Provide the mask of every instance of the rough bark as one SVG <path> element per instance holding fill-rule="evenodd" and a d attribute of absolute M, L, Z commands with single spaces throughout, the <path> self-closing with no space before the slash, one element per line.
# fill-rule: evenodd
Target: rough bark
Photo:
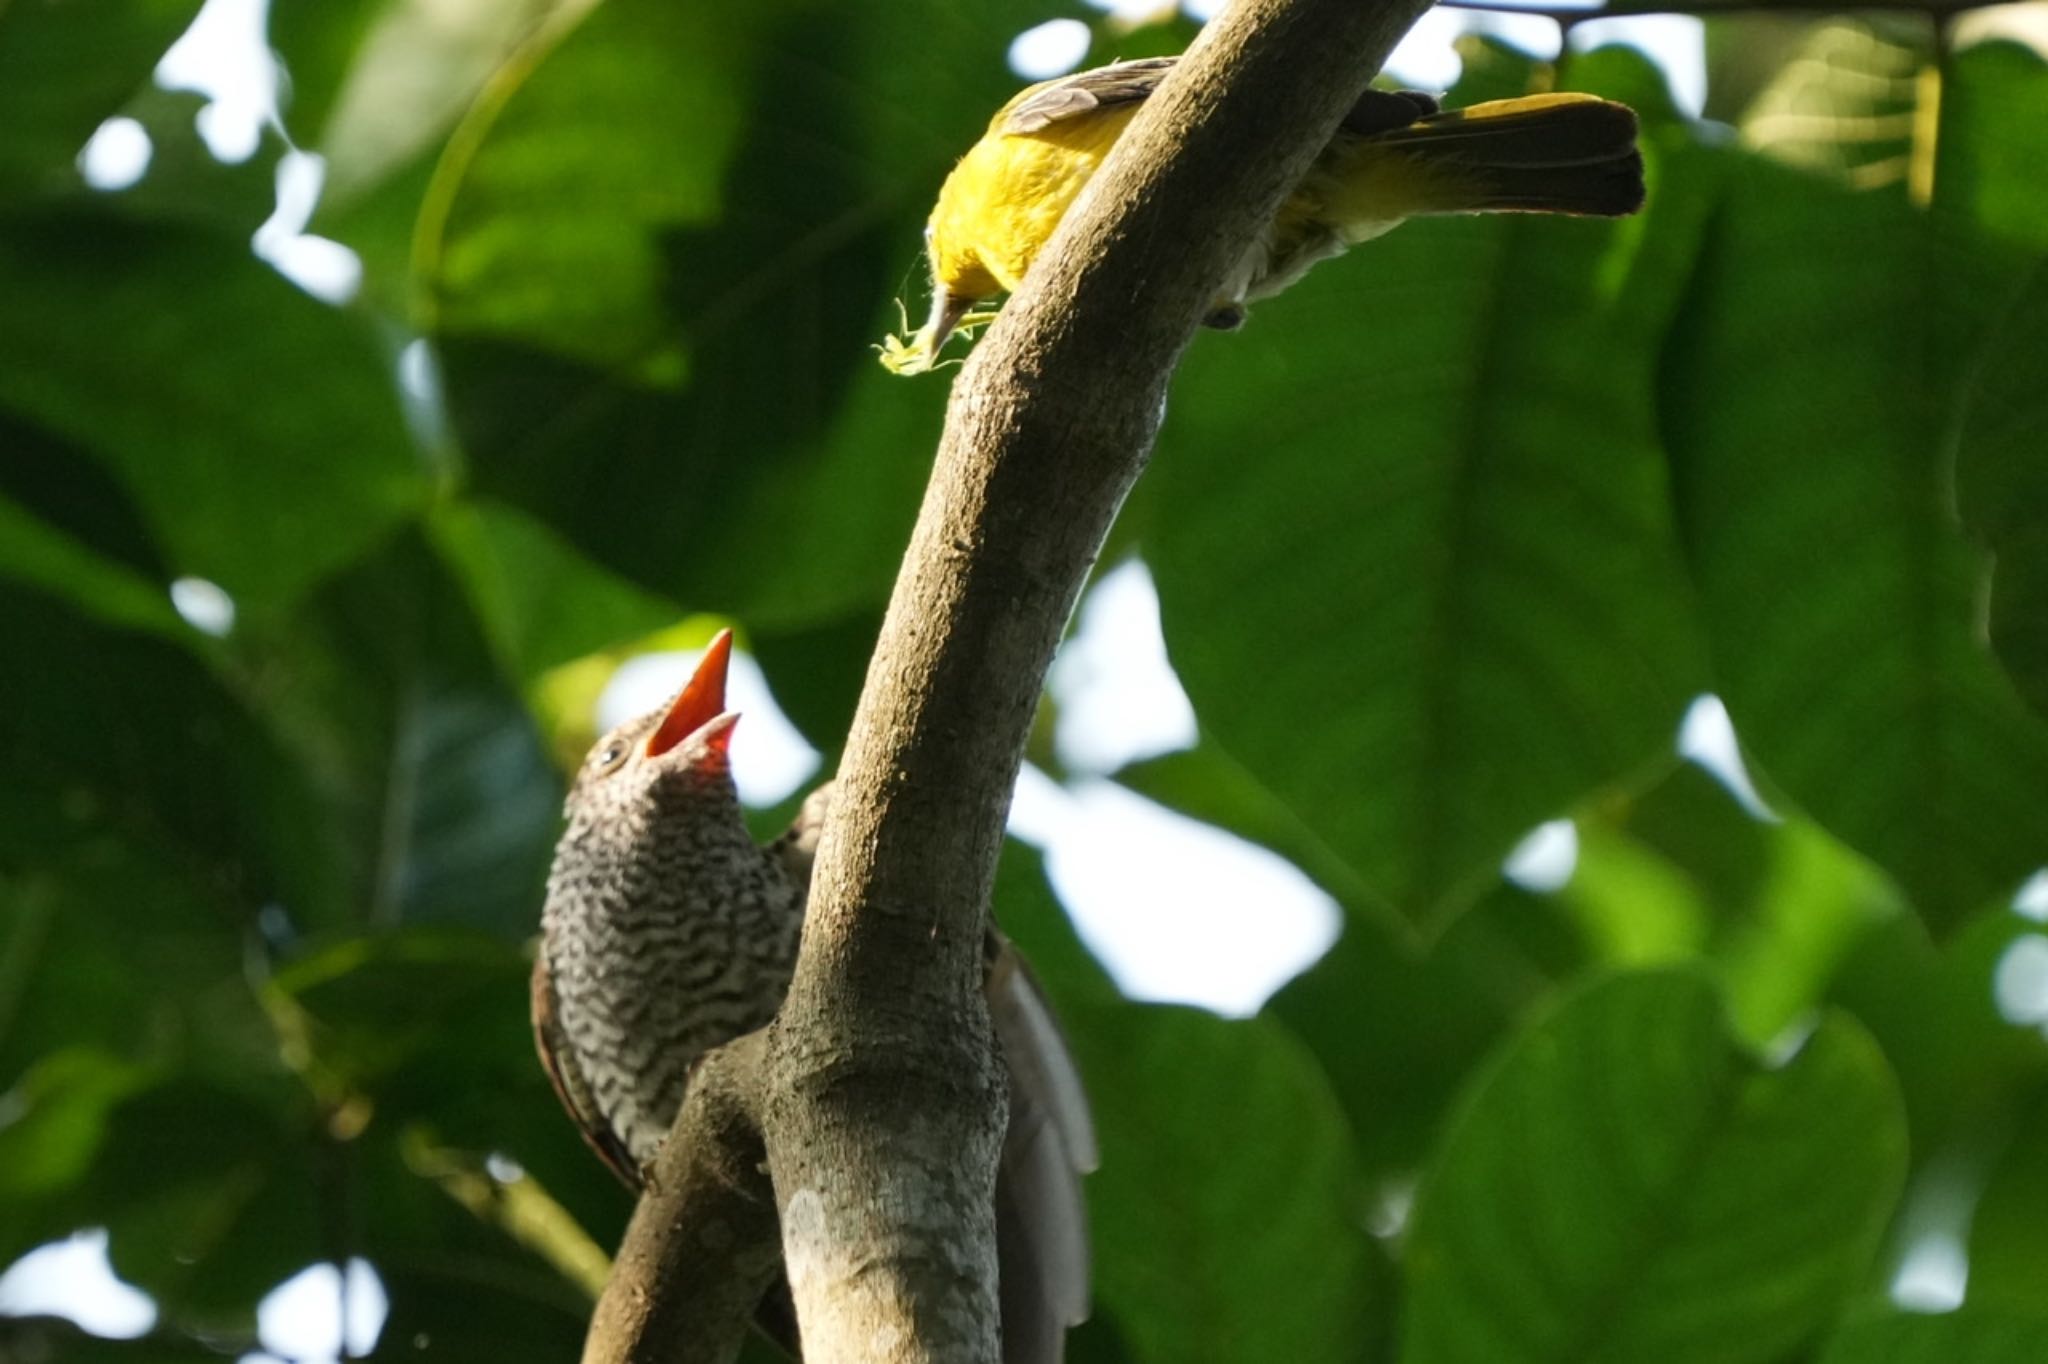
<path fill-rule="evenodd" d="M 780 1255 L 773 1192 L 763 1166 L 757 1098 L 764 1088 L 765 1035 L 756 1032 L 706 1056 L 693 1077 L 690 1090 L 632 1218 L 586 1337 L 584 1364 L 720 1364 L 736 1355 L 757 1305 L 779 1271 Z"/>
<path fill-rule="evenodd" d="M 1171 374 L 1215 291 L 1427 0 L 1240 0 L 1210 25 L 1140 115 L 955 380 L 937 461 L 855 717 L 819 855 L 796 976 L 784 1007 L 765 1035 L 758 1090 L 717 1099 L 694 1087 L 598 1312 L 586 1361 L 719 1359 L 680 1331 L 729 1350 L 736 1289 L 754 1283 L 764 1233 L 738 1202 L 745 1160 L 765 1152 L 808 1364 L 994 1364 L 999 1357 L 992 1192 L 1005 1098 L 981 989 L 983 924 L 1012 787 L 1047 666 L 1112 520 L 1150 455 Z M 706 1262 L 701 1218 L 736 1231 L 727 1269 Z"/>

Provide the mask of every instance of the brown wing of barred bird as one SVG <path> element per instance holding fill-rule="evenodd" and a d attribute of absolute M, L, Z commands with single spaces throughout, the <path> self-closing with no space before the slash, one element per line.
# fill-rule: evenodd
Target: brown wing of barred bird
<path fill-rule="evenodd" d="M 536 1038 L 543 1064 L 565 1108 L 601 1160 L 636 1191 L 681 1102 L 689 1067 L 702 1052 L 766 1023 L 788 987 L 814 851 L 832 788 L 813 793 L 789 832 L 764 849 L 748 837 L 725 756 L 736 715 L 723 709 L 728 636 L 720 636 L 683 692 L 662 709 L 622 725 L 595 745 L 568 797 L 569 826 L 557 850 L 532 990 Z M 997 1177 L 996 1208 L 1005 1364 L 1060 1364 L 1066 1330 L 1088 1314 L 1089 1251 L 1080 1177 L 1097 1164 L 1096 1143 L 1080 1078 L 1043 994 L 1008 941 L 991 933 L 987 951 L 986 1000 L 1009 1074 L 1010 1119 Z M 777 1286 L 756 1318 L 767 1333 L 795 1352 L 796 1334 L 786 1286 Z"/>

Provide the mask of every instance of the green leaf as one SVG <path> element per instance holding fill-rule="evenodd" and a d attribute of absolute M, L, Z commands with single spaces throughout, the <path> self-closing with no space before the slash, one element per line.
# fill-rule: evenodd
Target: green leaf
<path fill-rule="evenodd" d="M 428 1134 L 436 1145 L 481 1156 L 496 1151 L 514 1159 L 587 1226 L 614 1236 L 631 1207 L 608 1170 L 588 1151 L 551 1089 L 534 1049 L 529 1013 L 531 959 L 524 945 L 467 931 L 429 925 L 335 942 L 279 968 L 268 986 L 268 998 L 289 1056 L 329 1105 L 354 1107 L 366 1115 L 378 1140 L 405 1142 L 407 1134 Z M 410 1244 L 418 1233 L 394 1217 L 390 1234 Z"/>
<path fill-rule="evenodd" d="M 1357 1361 L 1377 1358 L 1388 1323 L 1379 1253 L 1362 1229 L 1362 1191 L 1347 1124 L 1315 1063 L 1281 1029 L 1259 1019 L 1229 1021 L 1187 1009 L 1112 1004 L 1073 1011 L 1067 1020 L 1093 1100 L 1102 1148 L 1102 1168 L 1087 1184 L 1095 1246 L 1097 1292 L 1137 1359 L 1149 1361 Z"/>
<path fill-rule="evenodd" d="M 2038 267 L 1986 344 L 1983 360 L 1968 384 L 1956 456 L 1956 482 L 1961 515 L 1994 554 L 1990 615 L 1991 642 L 2020 690 L 2038 711 L 2048 715 L 2048 518 L 2041 513 L 2048 504 L 2048 464 L 2040 458 L 2040 433 L 2048 427 L 2048 399 L 2038 379 L 2048 368 L 2048 266 Z"/>
<path fill-rule="evenodd" d="M 137 1339 L 110 1339 L 92 1335 L 68 1320 L 52 1316 L 35 1317 L 0 1317 L 0 1357 L 56 1364 L 222 1364 L 236 1357 L 232 1350 L 218 1348 L 218 1340 L 206 1342 L 169 1332 L 157 1331 Z"/>
<path fill-rule="evenodd" d="M 107 0 L 94 6 L 89 18 L 62 4 L 23 3 L 0 7 L 0 126 L 8 131 L 0 141 L 0 200 L 73 190 L 80 184 L 74 160 L 100 123 L 113 114 L 146 82 L 160 57 L 199 11 L 197 0 Z"/>
<path fill-rule="evenodd" d="M 108 213 L 74 210 L 0 220 L 0 293 L 9 303 L 0 331 L 0 404 L 53 436 L 89 450 L 119 475 L 146 518 L 172 572 L 209 578 L 227 590 L 246 615 L 282 610 L 319 576 L 361 549 L 425 496 L 423 472 L 401 418 L 391 373 L 361 321 L 309 299 L 249 254 L 245 244 L 188 228 L 138 225 Z"/>
<path fill-rule="evenodd" d="M 2048 61 L 2032 49 L 2011 41 L 1979 43 L 1951 57 L 1941 92 L 1938 171 L 1935 188 L 1937 205 L 2000 237 L 2038 251 L 2048 250 L 2048 199 L 2037 171 L 2048 151 Z"/>
<path fill-rule="evenodd" d="M 1770 826 L 1746 810 L 1720 781 L 1694 762 L 1675 762 L 1649 789 L 1600 802 L 1579 817 L 1581 828 L 1590 823 L 1615 828 L 1669 860 L 1687 876 L 1698 894 L 1719 913 L 1736 914 L 1751 903 L 1768 874 L 1767 853 Z"/>
<path fill-rule="evenodd" d="M 1835 1317 L 1867 1266 L 1900 1187 L 1907 1148 L 1895 1085 L 1871 1040 L 1844 1017 L 1830 1017 L 1782 1067 L 1761 1065 L 1730 1038 L 1714 990 L 1695 975 L 1654 973 L 1618 977 L 1586 989 L 1521 1038 L 1487 1073 L 1451 1131 L 1418 1196 L 1406 1261 L 1404 1364 L 1697 1360 L 1728 1364 L 1781 1359 Z"/>
<path fill-rule="evenodd" d="M 1732 182 L 1660 382 L 1677 504 L 1719 675 L 1717 686 L 1757 764 L 1830 831 L 1890 871 L 1939 930 L 2012 889 L 2048 848 L 2048 730 L 2018 705 L 1973 625 L 1981 566 L 1958 532 L 1945 483 L 1962 363 L 1979 343 L 1988 290 L 2010 263 L 1963 240 L 1935 239 L 1928 224 L 1888 197 L 1850 195 L 1759 162 Z"/>
<path fill-rule="evenodd" d="M 1596 959 L 1615 966 L 1638 967 L 1680 961 L 1697 954 L 1705 944 L 1715 910 L 1683 870 L 1654 851 L 1612 829 L 1588 821 L 1579 824 L 1579 852 L 1571 881 L 1557 894 L 1560 904 L 1571 914 L 1591 946 Z"/>
<path fill-rule="evenodd" d="M 1663 759 L 1685 703 L 1703 682 L 1671 529 L 1650 399 L 1649 361 L 1684 273 L 1702 204 L 1699 160 L 1673 140 L 1646 218 L 1617 226 L 1529 218 L 1416 221 L 1323 270 L 1259 314 L 1244 335 L 1198 340 L 1176 386 L 1155 475 L 1156 533 L 1144 548 L 1157 576 L 1169 650 L 1209 735 L 1253 772 L 1371 888 L 1416 923 L 1437 923 L 1486 884 L 1523 833 L 1604 785 L 1637 778 Z"/>
<path fill-rule="evenodd" d="M 1947 944 L 1936 948 L 1917 919 L 1900 915 L 1880 925 L 1854 946 L 1830 985 L 1827 1002 L 1852 1013 L 1878 1041 L 1902 1086 L 1916 1153 L 1934 1153 L 1957 1143 L 1972 1144 L 2013 1120 L 2014 1111 L 2048 1082 L 2048 1053 L 2037 1030 L 2002 1018 L 1992 986 L 1998 963 L 2015 940 L 2037 931 L 2031 923 L 2003 909 L 1983 914 Z"/>
<path fill-rule="evenodd" d="M 682 614 L 677 607 L 585 558 L 540 522 L 517 510 L 481 498 L 444 505 L 431 523 L 435 543 L 460 575 L 499 656 L 519 680 L 529 683 L 553 667 L 669 626 Z"/>
<path fill-rule="evenodd" d="M 16 1000 L 0 999 L 0 1076 L 33 1055 L 38 1029 L 120 1051 L 147 1037 L 171 1046 L 180 1035 L 153 1007 L 187 1020 L 205 1009 L 209 984 L 224 979 L 238 988 L 243 939 L 263 905 L 276 904 L 302 924 L 329 921 L 339 897 L 335 851 L 308 783 L 240 702 L 193 654 L 161 638 L 107 629 L 48 596 L 0 581 L 0 619 L 8 636 L 34 646 L 0 651 L 0 746 L 9 756 L 9 780 L 0 786 L 0 872 L 14 882 L 0 888 L 18 906 L 8 952 L 21 952 Z"/>
<path fill-rule="evenodd" d="M 1990 1304 L 2018 1311 L 2032 1310 L 2040 1304 L 2040 1286 L 2048 1272 L 2048 1102 L 2037 1096 L 2016 1116 L 2003 1155 L 1997 1160 L 1978 1199 L 1970 1222 L 1968 1244 L 1968 1301 L 1973 1307 Z M 2037 949 L 2048 943 L 2036 935 L 2030 944 Z"/>
<path fill-rule="evenodd" d="M 0 1211 L 0 1264 L 9 1264 L 41 1241 L 72 1231 L 65 1217 L 48 1215 L 48 1205 L 59 1204 L 87 1176 L 103 1144 L 110 1112 L 144 1082 L 140 1069 L 96 1048 L 74 1047 L 49 1055 L 6 1091 L 9 1112 L 0 1123 Z"/>
<path fill-rule="evenodd" d="M 413 529 L 326 583 L 291 620 L 251 634 L 237 664 L 273 728 L 320 779 L 352 861 L 351 887 L 362 921 L 381 926 L 425 920 L 462 923 L 522 939 L 533 931 L 560 810 L 561 783 L 518 692 L 501 671 L 468 598 L 423 533 Z"/>
<path fill-rule="evenodd" d="M 1041 13 L 1023 0 L 969 10 L 916 0 L 861 16 L 808 0 L 719 16 L 648 0 L 611 0 L 566 33 L 558 25 L 536 39 L 464 125 L 439 171 L 421 224 L 420 291 L 447 377 L 450 404 L 479 488 L 544 518 L 586 553 L 691 607 L 741 616 L 755 630 L 798 628 L 875 607 L 891 582 L 937 436 L 942 386 L 899 381 L 876 366 L 870 346 L 898 322 L 891 296 L 916 269 L 919 220 L 949 165 L 1015 85 L 1000 63 L 1007 41 Z"/>
<path fill-rule="evenodd" d="M 201 134 L 201 117 L 213 100 L 190 90 L 167 90 L 152 85 L 142 90 L 121 109 L 121 115 L 140 122 L 151 143 L 147 172 L 137 183 L 115 192 L 82 192 L 72 195 L 72 207 L 84 213 L 112 213 L 140 223 L 183 224 L 220 234 L 220 241 L 247 242 L 276 209 L 279 162 L 288 145 L 275 127 L 262 126 L 254 153 L 236 163 L 222 163 Z"/>
<path fill-rule="evenodd" d="M 1330 952 L 1273 996 L 1265 1010 L 1313 1049 L 1351 1120 L 1362 1163 L 1376 1179 L 1404 1179 L 1424 1161 L 1472 1068 L 1557 982 L 1570 976 L 1585 954 L 1540 900 L 1514 886 L 1497 887 L 1427 947 L 1415 945 L 1382 923 L 1353 917 Z"/>
<path fill-rule="evenodd" d="M 1769 828 L 1761 868 L 1764 877 L 1743 912 L 1724 925 L 1712 949 L 1732 1017 L 1741 1035 L 1758 1045 L 1774 1043 L 1825 997 L 1829 984 L 1860 940 L 1904 909 L 1890 883 L 1865 862 L 1809 822 L 1795 819 Z"/>
<path fill-rule="evenodd" d="M 184 637 L 187 628 L 177 615 L 163 586 L 170 580 L 154 542 L 120 483 L 78 448 L 0 411 L 0 444 L 9 454 L 0 464 L 0 573 L 63 597 L 112 623 Z"/>
<path fill-rule="evenodd" d="M 1820 1364 L 2032 1364 L 2048 1355 L 2048 1316 L 1980 1310 L 1973 1305 L 1957 1312 L 1934 1315 L 1893 1314 L 1865 1319 L 1843 1328 L 1820 1357 Z"/>
<path fill-rule="evenodd" d="M 108 1225 L 110 1259 L 118 1276 L 152 1295 L 168 1319 L 223 1330 L 247 1330 L 257 1301 L 286 1273 L 322 1257 L 314 1117 L 289 1090 L 258 1101 L 238 1092 L 186 1079 L 160 1085 L 123 1104 L 113 1117 L 107 1144 L 93 1165 L 90 1214 Z"/>

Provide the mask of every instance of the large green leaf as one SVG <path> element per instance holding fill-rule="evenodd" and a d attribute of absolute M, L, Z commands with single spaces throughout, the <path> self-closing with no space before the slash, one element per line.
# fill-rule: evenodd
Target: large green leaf
<path fill-rule="evenodd" d="M 248 1329 L 258 1300 L 285 1275 L 321 1257 L 325 1247 L 320 1209 L 322 1152 L 314 1112 L 286 1091 L 259 1100 L 219 1086 L 174 1079 L 138 1095 L 113 1114 L 106 1143 L 94 1164 L 88 1215 L 109 1227 L 109 1257 L 120 1277 L 151 1294 L 168 1319 L 231 1331 Z"/>
<path fill-rule="evenodd" d="M 583 557 L 533 517 L 485 499 L 467 499 L 442 507 L 431 525 L 436 545 L 459 573 L 498 656 L 516 677 L 528 683 L 550 668 L 675 624 L 678 608 Z"/>
<path fill-rule="evenodd" d="M 2048 249 L 2048 197 L 2037 170 L 2048 153 L 2048 60 L 2032 49 L 2014 42 L 1989 42 L 1968 49 L 1950 58 L 1940 96 L 1939 159 L 1935 189 L 1937 205 L 1996 235 L 2039 251 Z"/>
<path fill-rule="evenodd" d="M 1363 1229 L 1363 1192 L 1346 1122 L 1319 1069 L 1291 1037 L 1265 1020 L 1224 1020 L 1189 1009 L 1117 1004 L 1074 1011 L 1066 1018 L 1094 1101 L 1104 1164 L 1087 1186 L 1096 1251 L 1096 1286 L 1138 1360 L 1214 1363 L 1275 1360 L 1361 1361 L 1377 1359 L 1390 1323 L 1379 1253 Z"/>
<path fill-rule="evenodd" d="M 321 587 L 292 620 L 254 633 L 237 658 L 238 676 L 275 731 L 320 783 L 352 860 L 351 890 L 362 922 L 384 925 L 423 920 L 459 922 L 524 939 L 535 925 L 549 853 L 557 830 L 561 783 L 518 692 L 502 671 L 466 594 L 422 530 L 408 529 Z"/>
<path fill-rule="evenodd" d="M 1038 856 L 1015 842 L 1006 845 L 996 893 L 996 917 L 1029 959 L 1055 1005 L 1088 1089 L 1101 1142 L 1102 1168 L 1085 1182 L 1094 1247 L 1096 1299 L 1114 1327 L 1093 1330 L 1081 1357 L 1209 1364 L 1282 1358 L 1345 1361 L 1380 1360 L 1390 1322 L 1383 1255 L 1362 1231 L 1365 1192 L 1349 1125 L 1321 1070 L 1293 1036 L 1266 1019 L 1226 1021 L 1197 1011 L 1123 1003 L 1049 891 Z"/>
<path fill-rule="evenodd" d="M 334 850 L 303 776 L 241 705 L 191 653 L 158 637 L 110 630 L 39 593 L 0 583 L 0 623 L 23 647 L 0 651 L 0 746 L 8 755 L 8 779 L 0 788 L 0 892 L 9 904 L 7 950 L 17 993 L 0 1012 L 0 1077 L 16 1073 L 43 1047 L 87 1040 L 120 1052 L 153 1036 L 160 1046 L 178 1034 L 156 1007 L 190 1024 L 206 1007 L 210 982 L 238 980 L 243 940 L 261 907 L 273 903 L 303 924 L 326 922 L 336 910 Z"/>
<path fill-rule="evenodd" d="M 1446 1141 L 1418 1196 L 1406 1261 L 1404 1364 L 1664 1361 L 1777 1361 L 1836 1317 L 1867 1266 L 1904 1174 L 1905 1131 L 1895 1086 L 1874 1044 L 1851 1021 L 1831 1016 L 1782 1067 L 1762 1065 L 1730 1037 L 1713 989 L 1693 974 L 1655 973 L 1617 977 L 1583 992 L 1518 1041 L 1485 1076 Z"/>
<path fill-rule="evenodd" d="M 1855 945 L 1829 984 L 1828 1002 L 1853 1014 L 1878 1041 L 1900 1082 L 1919 1159 L 1955 1145 L 1973 1145 L 2018 1120 L 2019 1112 L 2048 1081 L 2048 1052 L 2038 1031 L 2002 1017 L 1993 987 L 1997 966 L 2015 940 L 2035 931 L 2028 921 L 2002 910 L 1980 916 L 1948 943 L 1937 948 L 1918 919 L 1900 915 L 1878 926 Z"/>
<path fill-rule="evenodd" d="M 1989 624 L 1992 643 L 2019 688 L 2039 713 L 2048 714 L 2048 461 L 2041 457 L 2041 435 L 2048 427 L 2048 399 L 2039 378 L 2048 368 L 2048 266 L 2038 267 L 1986 344 L 1982 361 L 1967 388 L 1956 457 L 1957 492 L 1963 517 L 1995 553 Z"/>
<path fill-rule="evenodd" d="M 0 445 L 8 454 L 0 464 L 0 572 L 72 601 L 111 622 L 181 635 L 184 629 L 163 586 L 171 579 L 157 546 L 121 482 L 83 450 L 0 410 Z"/>
<path fill-rule="evenodd" d="M 1592 959 L 1611 965 L 1634 966 L 1696 958 L 1709 962 L 1725 990 L 1737 1033 L 1759 1046 L 1774 1043 L 1809 1014 L 1858 940 L 1901 907 L 1890 883 L 1860 858 L 1798 815 L 1767 822 L 1750 816 L 1718 781 L 1687 762 L 1642 796 L 1605 802 L 1578 818 L 1579 852 L 1572 879 L 1555 897 L 1586 937 Z"/>
<path fill-rule="evenodd" d="M 443 160 L 422 221 L 418 262 L 422 314 L 443 359 L 451 405 L 479 487 L 545 518 L 585 551 L 691 606 L 741 615 L 757 628 L 803 626 L 879 602 L 891 580 L 938 429 L 941 384 L 896 381 L 873 363 L 870 345 L 897 320 L 890 299 L 916 258 L 919 217 L 949 163 L 1014 85 L 999 61 L 1008 39 L 1039 13 L 1029 0 L 967 11 L 917 0 L 860 15 L 810 0 L 715 16 L 650 0 L 614 0 L 535 38 L 469 117 Z"/>
<path fill-rule="evenodd" d="M 1506 884 L 1496 888 L 1425 948 L 1416 945 L 1384 923 L 1353 917 L 1331 952 L 1273 996 L 1266 1010 L 1313 1049 L 1350 1118 L 1362 1163 L 1375 1179 L 1405 1180 L 1423 1163 L 1471 1069 L 1547 992 L 1581 965 L 1585 954 L 1558 917 L 1530 893 Z"/>
<path fill-rule="evenodd" d="M 1861 1320 L 1841 1330 L 1820 1358 L 1820 1364 L 2032 1364 L 2048 1355 L 2048 1316 L 1983 1311 L 1968 1306 L 1960 1312 L 1932 1315 L 1893 1314 Z"/>
<path fill-rule="evenodd" d="M 110 0 L 95 5 L 89 18 L 66 5 L 22 3 L 0 7 L 0 126 L 8 130 L 0 142 L 0 200 L 37 192 L 68 191 L 79 183 L 74 159 L 102 120 L 114 114 L 148 79 L 159 58 L 198 12 L 198 0 Z"/>
<path fill-rule="evenodd" d="M 1968 1259 L 1968 1300 L 1975 1305 L 1994 1304 L 2016 1310 L 2028 1310 L 2039 1306 L 2041 1285 L 2048 1274 L 2048 1139 L 2048 1101 L 2037 1095 L 2010 1126 L 2006 1150 L 1996 1162 L 1978 1200 L 1969 1228 Z M 2029 945 L 2037 950 L 2048 943 L 2036 936 Z"/>
<path fill-rule="evenodd" d="M 1177 384 L 1156 470 L 1156 529 L 1145 550 L 1157 573 L 1169 648 L 1208 733 L 1271 788 L 1375 891 L 1418 922 L 1436 919 L 1484 885 L 1521 834 L 1606 783 L 1638 777 L 1659 760 L 1701 675 L 1670 528 L 1650 394 L 1650 360 L 1687 266 L 1708 172 L 1675 133 L 1660 138 L 1650 214 L 1620 226 L 1533 219 L 1417 222 L 1319 272 L 1279 303 L 1263 305 L 1243 336 L 1198 341 Z"/>
<path fill-rule="evenodd" d="M 1938 254 L 1925 223 L 1889 197 L 1849 195 L 1760 163 L 1733 182 L 1663 375 L 1665 434 L 1673 453 L 1677 504 L 1713 641 L 1720 688 L 1744 740 L 1762 767 L 1827 828 L 1895 874 L 1934 924 L 1946 927 L 2017 882 L 2048 847 L 2048 809 L 2037 798 L 2048 778 L 2048 732 L 2019 706 L 1972 628 L 1980 567 L 1962 539 L 1944 486 L 1965 315 L 1982 301 L 1982 280 L 1966 242 Z"/>
<path fill-rule="evenodd" d="M 361 320 L 325 307 L 301 293 L 250 254 L 244 242 L 186 228 L 135 224 L 110 213 L 79 208 L 0 221 L 0 292 L 9 302 L 0 322 L 0 403 L 51 435 L 91 451 L 118 475 L 144 514 L 172 572 L 209 578 L 227 590 L 248 614 L 288 606 L 314 579 L 362 548 L 425 495 L 423 472 L 401 417 L 391 372 Z"/>

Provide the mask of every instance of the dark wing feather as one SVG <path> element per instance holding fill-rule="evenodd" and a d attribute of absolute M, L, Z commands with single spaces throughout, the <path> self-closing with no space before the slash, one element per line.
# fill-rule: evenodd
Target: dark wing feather
<path fill-rule="evenodd" d="M 559 1030 L 555 1020 L 555 1002 L 544 948 L 537 953 L 531 980 L 531 1010 L 537 1053 L 555 1092 L 589 1146 L 627 1187 L 636 1191 L 642 1186 L 641 1173 L 630 1152 L 599 1113 L 595 1100 L 570 1061 L 558 1052 Z"/>
<path fill-rule="evenodd" d="M 1368 87 L 1339 125 L 1345 131 L 1358 135 L 1367 136 L 1405 127 L 1438 112 L 1440 107 L 1436 98 L 1423 92 L 1408 90 L 1390 91 Z"/>
<path fill-rule="evenodd" d="M 1038 132 L 1054 123 L 1101 108 L 1136 102 L 1148 98 L 1178 59 L 1170 56 L 1123 62 L 1082 72 L 1045 84 L 1010 110 L 1001 129 L 1007 134 L 1026 134 Z"/>
<path fill-rule="evenodd" d="M 1009 1073 L 1010 1118 L 995 1189 L 1004 1364 L 1060 1364 L 1066 1328 L 1087 1318 L 1089 1301 L 1090 1252 L 1079 1176 L 1097 1166 L 1096 1141 L 1084 1091 L 1070 1053 L 1035 979 L 1008 942 L 992 931 L 988 938 L 989 970 L 986 988 L 991 1017 Z"/>

